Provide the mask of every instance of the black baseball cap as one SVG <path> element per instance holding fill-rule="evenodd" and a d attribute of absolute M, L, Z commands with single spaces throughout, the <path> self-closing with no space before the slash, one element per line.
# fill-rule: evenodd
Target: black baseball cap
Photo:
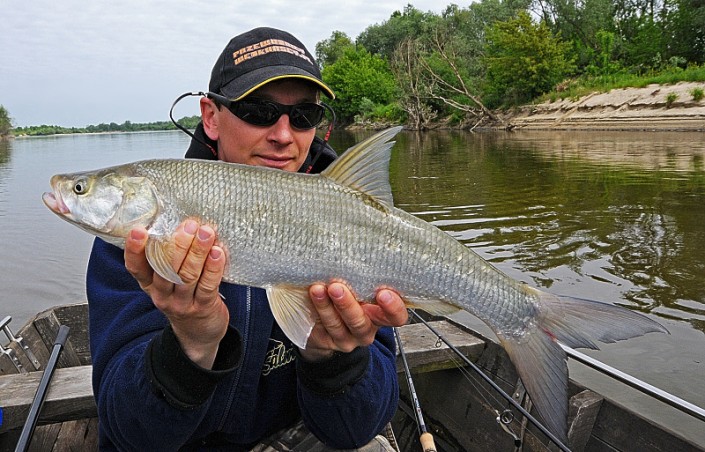
<path fill-rule="evenodd" d="M 213 68 L 208 91 L 221 94 L 231 99 L 238 100 L 267 83 L 276 80 L 288 78 L 299 78 L 317 85 L 320 90 L 331 99 L 335 98 L 334 92 L 322 81 L 320 71 L 313 57 L 301 42 L 289 33 L 273 28 L 259 27 L 232 38 L 219 57 Z"/>

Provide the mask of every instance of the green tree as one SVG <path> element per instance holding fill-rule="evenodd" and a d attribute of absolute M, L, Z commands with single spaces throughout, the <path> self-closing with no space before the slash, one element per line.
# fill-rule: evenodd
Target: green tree
<path fill-rule="evenodd" d="M 657 68 L 665 57 L 664 52 L 664 39 L 663 30 L 660 24 L 648 17 L 644 17 L 632 38 L 624 42 L 622 60 L 624 66 L 636 68 L 635 72 L 642 72 L 646 70 Z"/>
<path fill-rule="evenodd" d="M 461 9 L 454 5 L 449 6 L 444 12 L 441 19 L 434 23 L 426 41 L 428 51 L 422 60 L 432 84 L 431 97 L 436 101 L 441 101 L 456 117 L 459 111 L 465 119 L 475 118 L 475 122 L 482 120 L 485 115 L 493 116 L 485 107 L 480 99 L 482 86 L 482 82 L 486 77 L 486 68 L 483 58 L 486 46 L 486 31 L 495 23 L 508 20 L 525 11 L 529 3 L 525 0 L 484 0 L 472 4 L 466 9 Z"/>
<path fill-rule="evenodd" d="M 388 61 L 391 59 L 394 52 L 401 43 L 409 38 L 414 38 L 425 36 L 431 25 L 438 19 L 437 15 L 431 12 L 422 12 L 409 4 L 404 9 L 402 12 L 397 11 L 392 14 L 390 19 L 380 24 L 371 25 L 362 32 L 357 38 L 356 43 L 362 46 L 373 54 L 379 55 Z"/>
<path fill-rule="evenodd" d="M 601 57 L 600 44 L 598 36 L 599 31 L 613 32 L 617 36 L 622 36 L 615 30 L 615 10 L 620 7 L 620 1 L 624 6 L 631 5 L 641 0 L 535 0 L 532 10 L 549 26 L 555 35 L 560 35 L 562 39 L 572 43 L 579 68 L 600 64 L 594 60 Z"/>
<path fill-rule="evenodd" d="M 331 37 L 325 40 L 318 42 L 315 47 L 316 60 L 321 68 L 335 63 L 339 58 L 343 56 L 345 49 L 353 47 L 356 45 L 346 33 L 335 30 L 331 35 Z"/>
<path fill-rule="evenodd" d="M 527 8 L 531 0 L 481 0 L 464 9 L 454 5 L 449 5 L 439 17 L 426 17 L 422 34 L 406 38 L 397 48 L 390 62 L 398 84 L 403 91 L 399 99 L 400 105 L 408 113 L 411 128 L 422 129 L 438 116 L 477 123 L 487 116 L 491 116 L 480 100 L 482 83 L 485 77 L 485 66 L 482 58 L 485 48 L 485 31 L 497 21 L 510 19 Z"/>
<path fill-rule="evenodd" d="M 614 33 L 602 30 L 598 30 L 595 37 L 598 42 L 597 49 L 591 52 L 592 54 L 589 65 L 585 69 L 585 73 L 592 75 L 610 75 L 618 72 L 621 66 L 616 59 L 616 45 L 617 40 Z"/>
<path fill-rule="evenodd" d="M 12 122 L 8 112 L 6 108 L 2 105 L 0 105 L 0 137 L 8 136 L 12 127 Z"/>
<path fill-rule="evenodd" d="M 347 48 L 342 55 L 334 64 L 324 67 L 322 71 L 323 80 L 336 92 L 336 98 L 332 103 L 340 120 L 347 122 L 352 121 L 356 115 L 362 112 L 361 106 L 365 104 L 369 110 L 369 101 L 377 105 L 386 105 L 393 102 L 397 89 L 394 78 L 387 62 L 377 55 L 373 55 L 364 49 Z"/>
<path fill-rule="evenodd" d="M 664 27 L 667 31 L 667 35 L 671 37 L 669 41 L 669 49 L 663 58 L 668 59 L 673 56 L 685 58 L 688 63 L 705 64 L 705 0 L 674 0 L 669 3 L 670 8 L 666 14 L 667 22 Z"/>
<path fill-rule="evenodd" d="M 567 55 L 570 45 L 552 34 L 545 22 L 535 24 L 527 12 L 520 12 L 516 19 L 496 23 L 487 31 L 487 43 L 485 61 L 487 65 L 487 74 L 485 94 L 487 105 L 498 106 L 502 104 L 516 104 L 527 101 L 550 90 L 574 70 L 574 65 Z"/>

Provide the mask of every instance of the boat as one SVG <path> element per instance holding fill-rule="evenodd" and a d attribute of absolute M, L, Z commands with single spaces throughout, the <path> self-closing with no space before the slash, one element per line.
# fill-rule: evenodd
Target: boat
<path fill-rule="evenodd" d="M 404 353 L 397 362 L 400 379 L 400 406 L 391 424 L 391 440 L 400 451 L 421 451 L 419 413 L 423 420 L 424 431 L 434 436 L 436 451 L 552 451 L 560 449 L 535 425 L 527 420 L 520 408 L 531 414 L 530 400 L 526 397 L 516 372 L 504 350 L 493 340 L 451 319 L 429 317 L 397 329 Z M 61 325 L 69 327 L 69 337 L 60 356 L 28 450 L 35 451 L 97 450 L 97 414 L 91 386 L 91 360 L 88 338 L 87 303 L 54 307 L 38 314 L 15 333 L 10 330 L 7 317 L 0 326 L 10 342 L 0 347 L 0 451 L 14 450 L 23 427 Z M 583 386 L 570 381 L 569 441 L 564 450 L 583 451 L 705 451 L 704 447 Z M 515 403 L 495 403 L 497 388 Z M 487 376 L 469 384 L 468 380 L 476 368 Z M 408 371 L 412 377 L 410 384 L 406 384 Z"/>
<path fill-rule="evenodd" d="M 88 313 L 87 302 L 54 307 L 36 315 L 18 330 L 11 331 L 7 316 L 0 324 L 10 342 L 0 350 L 0 408 L 2 412 L 0 426 L 0 451 L 14 451 L 19 439 L 44 370 L 50 358 L 54 343 L 61 325 L 69 327 L 69 337 L 59 358 L 45 402 L 40 413 L 39 423 L 31 439 L 28 451 L 89 451 L 98 449 L 98 431 L 97 412 L 91 385 L 92 370 L 88 334 Z"/>

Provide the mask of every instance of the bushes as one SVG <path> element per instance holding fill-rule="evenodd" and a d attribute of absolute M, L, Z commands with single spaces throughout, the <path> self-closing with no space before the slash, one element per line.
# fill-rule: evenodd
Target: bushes
<path fill-rule="evenodd" d="M 325 82 L 332 88 L 336 95 L 336 99 L 331 104 L 342 122 L 351 122 L 357 114 L 363 112 L 363 107 L 370 111 L 370 105 L 387 105 L 392 104 L 398 89 L 393 75 L 386 61 L 376 55 L 372 55 L 363 48 L 358 49 L 352 47 L 346 49 L 341 57 L 332 64 L 323 68 L 322 75 Z"/>
<path fill-rule="evenodd" d="M 4 106 L 0 105 L 0 138 L 9 134 L 12 128 L 11 119 L 8 112 Z"/>

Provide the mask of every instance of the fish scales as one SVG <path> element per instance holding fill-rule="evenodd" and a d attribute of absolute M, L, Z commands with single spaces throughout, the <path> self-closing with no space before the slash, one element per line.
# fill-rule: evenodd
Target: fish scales
<path fill-rule="evenodd" d="M 379 285 L 393 287 L 402 294 L 421 300 L 444 300 L 470 311 L 482 319 L 513 329 L 528 315 L 529 297 L 492 267 L 481 268 L 482 261 L 457 240 L 396 207 L 381 213 L 380 206 L 359 193 L 320 177 L 298 177 L 286 172 L 248 167 L 219 165 L 206 162 L 194 166 L 192 162 L 175 160 L 163 167 L 161 162 L 144 162 L 144 172 L 165 195 L 174 199 L 175 211 L 170 216 L 178 222 L 189 216 L 216 226 L 221 242 L 234 244 L 227 249 L 231 259 L 227 281 L 262 287 L 275 281 L 295 285 L 338 279 L 345 280 L 362 300 L 371 301 Z M 208 187 L 205 203 L 200 187 Z M 229 197 L 222 196 L 225 186 L 232 192 Z M 189 183 L 173 184 L 182 178 Z M 508 289 L 504 291 L 491 290 L 499 287 Z M 499 297 L 504 297 L 504 303 L 497 303 Z M 509 287 L 516 293 L 509 297 Z"/>
<path fill-rule="evenodd" d="M 441 315 L 459 308 L 478 316 L 493 329 L 513 362 L 538 412 L 552 432 L 565 441 L 567 429 L 567 356 L 556 340 L 572 347 L 597 348 L 592 339 L 613 342 L 655 331 L 666 332 L 664 327 L 642 315 L 609 304 L 559 297 L 539 290 L 508 277 L 458 241 L 427 222 L 394 207 L 388 180 L 390 140 L 400 129 L 382 132 L 349 149 L 320 175 L 308 175 L 220 162 L 188 160 L 149 160 L 96 171 L 54 176 L 51 181 L 53 192 L 44 194 L 44 203 L 60 217 L 115 244 L 122 245 L 130 229 L 139 224 L 149 229 L 146 256 L 156 272 L 177 284 L 182 281 L 171 266 L 169 240 L 178 225 L 188 217 L 213 226 L 228 257 L 225 281 L 265 288 L 273 314 L 293 343 L 304 349 L 316 317 L 306 290 L 314 282 L 346 281 L 360 301 L 374 301 L 375 291 L 384 286 L 396 289 L 408 305 Z"/>

